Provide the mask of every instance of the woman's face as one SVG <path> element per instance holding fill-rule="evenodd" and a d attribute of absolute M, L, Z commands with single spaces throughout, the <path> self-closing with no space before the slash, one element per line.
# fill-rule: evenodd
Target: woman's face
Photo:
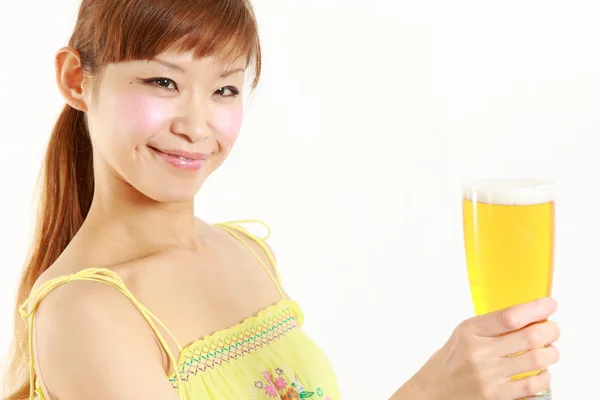
<path fill-rule="evenodd" d="M 127 183 L 151 199 L 163 202 L 178 202 L 192 199 L 208 176 L 225 160 L 237 138 L 241 127 L 243 112 L 242 90 L 244 82 L 245 59 L 226 65 L 209 58 L 198 60 L 187 54 L 166 51 L 151 61 L 137 61 L 117 63 L 106 66 L 93 90 L 88 91 L 86 96 L 88 124 L 94 151 L 94 164 L 96 174 L 108 173 Z"/>

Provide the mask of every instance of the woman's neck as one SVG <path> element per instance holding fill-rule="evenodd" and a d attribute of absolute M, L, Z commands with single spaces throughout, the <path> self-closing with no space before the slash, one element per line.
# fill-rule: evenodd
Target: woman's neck
<path fill-rule="evenodd" d="M 82 228 L 104 236 L 117 243 L 130 244 L 158 249 L 180 247 L 195 250 L 201 247 L 201 239 L 199 233 L 199 227 L 200 221 L 195 217 L 193 199 L 178 203 L 160 203 L 146 197 L 138 192 L 139 195 L 119 196 L 102 193 L 95 194 L 91 207 Z"/>

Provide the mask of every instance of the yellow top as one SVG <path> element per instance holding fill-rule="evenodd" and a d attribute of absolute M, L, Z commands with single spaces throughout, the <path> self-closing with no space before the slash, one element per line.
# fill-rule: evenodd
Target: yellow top
<path fill-rule="evenodd" d="M 282 299 L 238 324 L 202 338 L 185 347 L 178 344 L 180 354 L 176 360 L 157 327 L 157 323 L 178 343 L 171 333 L 151 312 L 138 302 L 117 274 L 106 268 L 89 268 L 67 276 L 58 277 L 46 282 L 30 296 L 20 309 L 21 316 L 29 322 L 29 346 L 31 400 L 37 395 L 41 400 L 45 399 L 34 371 L 33 334 L 35 313 L 42 299 L 56 288 L 75 280 L 97 281 L 107 284 L 118 290 L 130 300 L 150 325 L 171 361 L 177 368 L 167 377 L 182 400 L 226 399 L 262 400 L 285 399 L 338 400 L 340 396 L 336 378 L 328 359 L 318 346 L 302 331 L 303 314 L 297 302 L 285 298 L 273 256 L 264 242 L 270 234 L 270 228 L 264 222 L 256 220 L 242 220 L 218 224 L 248 248 L 257 258 L 278 289 Z M 276 277 L 253 249 L 237 233 L 243 233 L 257 242 L 266 253 L 275 269 Z M 259 238 L 251 234 L 239 224 L 250 222 L 262 223 L 268 230 L 266 237 Z"/>

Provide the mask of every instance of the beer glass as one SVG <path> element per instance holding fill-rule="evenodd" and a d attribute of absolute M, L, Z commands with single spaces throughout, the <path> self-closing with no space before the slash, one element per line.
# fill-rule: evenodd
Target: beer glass
<path fill-rule="evenodd" d="M 481 315 L 511 306 L 551 295 L 554 263 L 555 213 L 554 185 L 551 181 L 531 179 L 486 179 L 463 184 L 463 233 L 470 290 L 475 313 Z M 548 400 L 552 398 L 550 389 L 527 399 Z M 512 379 L 519 379 L 539 373 L 541 371 L 532 371 L 513 376 Z"/>

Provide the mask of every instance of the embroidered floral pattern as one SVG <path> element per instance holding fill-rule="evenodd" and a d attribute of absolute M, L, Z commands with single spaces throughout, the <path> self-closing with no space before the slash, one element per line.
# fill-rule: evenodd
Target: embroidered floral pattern
<path fill-rule="evenodd" d="M 282 400 L 300 400 L 304 399 L 319 400 L 334 400 L 329 396 L 324 397 L 324 392 L 322 388 L 318 387 L 313 390 L 306 390 L 305 388 L 296 376 L 292 374 L 293 380 L 290 384 L 283 375 L 285 375 L 283 369 L 277 367 L 272 374 L 270 371 L 263 371 L 262 373 L 263 381 L 257 381 L 254 383 L 254 387 L 264 394 L 262 396 L 266 395 L 270 398 L 278 398 Z M 253 397 L 250 399 L 254 399 L 258 397 Z"/>
<path fill-rule="evenodd" d="M 275 381 L 275 386 L 280 390 L 285 388 L 287 384 L 287 383 L 284 378 L 280 377 Z"/>
<path fill-rule="evenodd" d="M 293 388 L 289 388 L 287 392 L 286 393 L 282 395 L 281 399 L 286 400 L 295 400 L 300 399 L 298 392 Z"/>

